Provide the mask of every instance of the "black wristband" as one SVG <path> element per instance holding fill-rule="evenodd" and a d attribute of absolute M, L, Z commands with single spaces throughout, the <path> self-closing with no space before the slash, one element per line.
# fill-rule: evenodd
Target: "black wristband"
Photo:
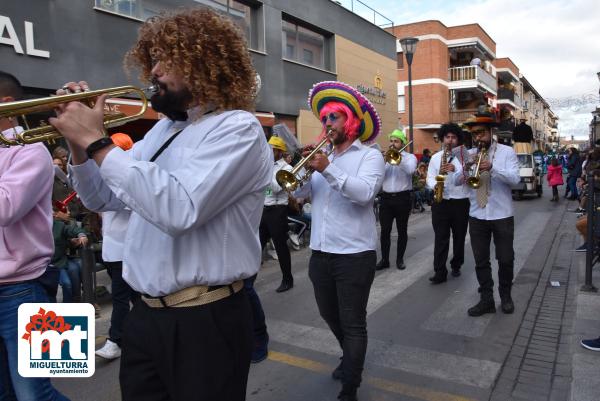
<path fill-rule="evenodd" d="M 86 153 L 89 159 L 93 159 L 93 155 L 98 151 L 106 147 L 114 144 L 114 143 L 110 137 L 104 137 L 102 138 L 97 140 L 90 144 L 86 149 Z"/>

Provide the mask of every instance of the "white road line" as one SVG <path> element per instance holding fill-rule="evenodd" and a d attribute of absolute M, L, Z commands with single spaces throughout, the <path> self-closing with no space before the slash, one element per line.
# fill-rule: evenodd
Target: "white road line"
<path fill-rule="evenodd" d="M 367 355 L 367 363 L 383 367 L 404 371 L 409 373 L 482 388 L 490 388 L 501 367 L 500 363 L 444 353 L 413 347 L 403 346 L 370 338 Z M 329 330 L 277 320 L 268 320 L 269 333 L 272 340 L 302 348 L 335 356 L 339 356 L 341 352 L 336 339 Z"/>
<path fill-rule="evenodd" d="M 429 330 L 470 337 L 481 337 L 494 315 L 490 314 L 475 318 L 468 316 L 466 312 L 468 308 L 477 302 L 479 296 L 477 291 L 478 285 L 474 274 L 462 275 L 466 278 L 458 291 L 451 295 L 422 325 L 422 329 Z M 520 222 L 516 222 L 514 243 L 515 259 L 514 271 L 515 278 L 532 251 L 538 239 L 544 230 L 552 214 L 551 212 L 533 212 Z M 497 292 L 497 263 L 492 252 L 492 267 L 495 284 L 495 289 Z M 471 251 L 466 247 L 465 252 Z"/>

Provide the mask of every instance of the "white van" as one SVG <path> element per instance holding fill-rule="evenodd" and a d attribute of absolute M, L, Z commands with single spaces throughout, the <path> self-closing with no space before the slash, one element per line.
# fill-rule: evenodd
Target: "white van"
<path fill-rule="evenodd" d="M 523 153 L 518 153 L 517 155 L 519 166 L 519 174 L 521 178 L 520 183 L 512 187 L 512 195 L 518 199 L 522 199 L 524 194 L 537 194 L 538 198 L 542 196 L 542 181 L 541 170 L 538 164 L 535 163 L 533 154 Z"/>

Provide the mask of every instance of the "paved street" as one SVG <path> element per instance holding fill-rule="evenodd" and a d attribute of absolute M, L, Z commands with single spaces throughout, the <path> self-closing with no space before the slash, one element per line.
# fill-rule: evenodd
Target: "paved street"
<path fill-rule="evenodd" d="M 515 203 L 515 283 L 513 289 L 516 311 L 512 316 L 498 313 L 477 318 L 469 317 L 465 311 L 479 299 L 473 259 L 468 236 L 462 276 L 433 287 L 427 279 L 432 274 L 433 236 L 430 211 L 411 215 L 408 246 L 405 259 L 408 268 L 403 271 L 392 268 L 378 272 L 372 287 L 368 308 L 369 345 L 359 400 L 397 400 L 459 401 L 482 400 L 556 400 L 597 401 L 600 382 L 597 377 L 588 378 L 589 372 L 599 372 L 600 355 L 581 348 L 578 343 L 582 337 L 596 337 L 600 332 L 600 298 L 597 294 L 580 292 L 586 253 L 570 252 L 582 242 L 574 230 L 575 215 L 567 210 L 575 208 L 575 203 L 563 200 L 557 205 L 549 201 L 549 191 L 546 187 L 543 198 L 529 198 Z M 279 295 L 274 291 L 281 279 L 277 261 L 265 262 L 256 283 L 267 317 L 271 341 L 269 359 L 252 367 L 248 387 L 248 401 L 336 400 L 339 384 L 331 379 L 330 373 L 338 363 L 340 352 L 337 343 L 318 314 L 307 272 L 309 250 L 305 248 L 292 254 L 295 288 Z M 90 379 L 55 380 L 57 387 L 74 400 L 119 400 L 118 361 L 107 363 L 97 358 L 96 374 Z M 102 304 L 102 315 L 97 324 L 97 343 L 102 344 L 107 332 L 111 305 Z M 104 272 L 98 276 L 99 282 L 108 282 Z M 549 281 L 559 281 L 560 287 L 551 287 Z M 600 284 L 600 276 L 596 272 L 595 285 Z M 393 262 L 396 250 L 393 245 L 391 257 Z"/>

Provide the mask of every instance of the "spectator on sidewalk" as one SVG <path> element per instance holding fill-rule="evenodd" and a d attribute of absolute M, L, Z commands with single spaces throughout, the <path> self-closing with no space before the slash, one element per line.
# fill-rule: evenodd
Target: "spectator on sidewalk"
<path fill-rule="evenodd" d="M 551 201 L 558 202 L 559 200 L 558 186 L 564 184 L 562 173 L 562 167 L 556 158 L 552 158 L 551 164 L 548 167 L 547 177 L 548 183 L 552 188 L 553 194 Z"/>
<path fill-rule="evenodd" d="M 53 276 L 45 273 L 53 253 L 52 218 L 51 196 L 54 171 L 50 154 L 42 143 L 23 146 L 0 147 L 0 235 L 3 239 L 0 243 L 0 400 L 45 400 L 62 401 L 69 400 L 53 388 L 49 378 L 34 378 L 21 376 L 18 372 L 18 307 L 24 303 L 39 303 L 48 302 L 48 296 L 43 283 L 53 282 L 49 287 L 55 286 L 58 281 L 58 270 L 53 270 Z M 0 103 L 22 100 L 23 92 L 21 84 L 13 75 L 0 71 Z M 0 130 L 5 137 L 14 138 L 15 134 L 23 131 L 15 118 L 0 118 Z"/>
<path fill-rule="evenodd" d="M 62 303 L 79 302 L 81 299 L 81 267 L 78 261 L 68 257 L 67 252 L 70 244 L 77 247 L 83 247 L 87 245 L 88 239 L 86 231 L 74 224 L 67 213 L 54 209 L 53 212 L 53 223 L 54 253 L 51 260 L 52 265 L 59 269 L 59 284 L 62 289 Z M 56 299 L 51 299 L 51 302 L 56 302 Z"/>
<path fill-rule="evenodd" d="M 567 164 L 568 174 L 567 182 L 568 186 L 568 191 L 570 192 L 570 196 L 564 195 L 570 200 L 578 200 L 577 179 L 581 176 L 582 170 L 581 166 L 582 164 L 581 159 L 579 155 L 579 152 L 576 148 L 572 147 L 568 149 L 568 160 Z"/>

